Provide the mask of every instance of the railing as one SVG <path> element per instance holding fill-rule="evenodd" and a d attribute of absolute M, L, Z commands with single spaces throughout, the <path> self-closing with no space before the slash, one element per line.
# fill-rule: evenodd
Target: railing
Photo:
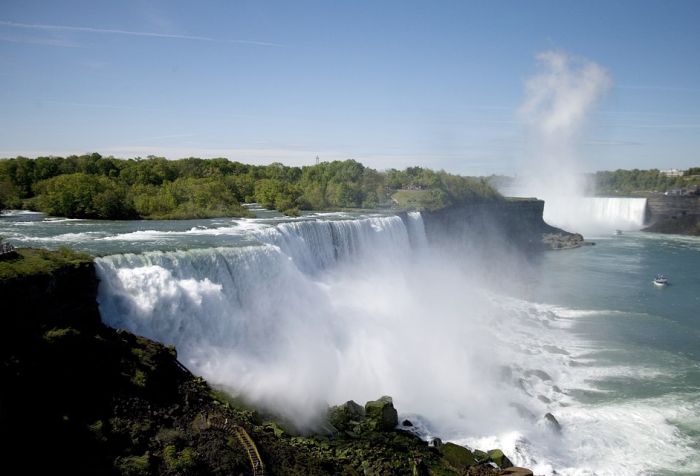
<path fill-rule="evenodd" d="M 222 421 L 218 419 L 210 422 L 211 427 L 220 429 L 236 437 L 247 453 L 253 472 L 253 476 L 264 476 L 264 465 L 260 454 L 253 440 L 244 428 L 238 425 L 232 423 L 227 419 Z"/>

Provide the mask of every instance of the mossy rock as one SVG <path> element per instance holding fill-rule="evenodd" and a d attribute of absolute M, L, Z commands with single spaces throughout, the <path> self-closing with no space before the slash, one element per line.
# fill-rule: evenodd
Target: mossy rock
<path fill-rule="evenodd" d="M 472 452 L 468 449 L 462 446 L 448 442 L 442 445 L 441 451 L 443 455 L 443 459 L 451 466 L 456 469 L 459 470 L 475 465 L 477 461 Z"/>
<path fill-rule="evenodd" d="M 343 404 L 329 408 L 328 421 L 337 429 L 343 431 L 352 431 L 357 424 L 365 419 L 365 408 L 351 400 Z"/>
<path fill-rule="evenodd" d="M 494 449 L 488 451 L 488 456 L 489 460 L 496 464 L 500 468 L 504 469 L 505 468 L 512 467 L 513 463 L 508 459 L 500 449 Z"/>
<path fill-rule="evenodd" d="M 114 467 L 117 473 L 123 476 L 143 476 L 151 474 L 150 467 L 150 461 L 148 453 L 141 456 L 131 456 L 117 457 L 114 462 Z"/>
<path fill-rule="evenodd" d="M 369 424 L 370 429 L 378 431 L 392 431 L 398 424 L 398 415 L 396 410 L 393 405 L 392 397 L 384 396 L 379 399 L 374 401 L 368 401 L 365 406 L 365 414 Z"/>
<path fill-rule="evenodd" d="M 483 462 L 489 461 L 489 457 L 487 452 L 477 449 L 476 448 L 473 452 L 473 456 L 474 456 L 478 463 Z"/>

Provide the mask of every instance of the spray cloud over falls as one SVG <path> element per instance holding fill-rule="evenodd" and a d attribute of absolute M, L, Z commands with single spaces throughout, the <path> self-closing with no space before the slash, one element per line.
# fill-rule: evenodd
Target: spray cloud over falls
<path fill-rule="evenodd" d="M 594 62 L 559 51 L 547 51 L 536 56 L 541 71 L 527 81 L 525 87 L 525 99 L 519 111 L 519 117 L 527 129 L 530 142 L 530 156 L 525 169 L 521 172 L 517 185 L 518 193 L 542 198 L 546 201 L 545 220 L 554 225 L 570 227 L 576 223 L 566 219 L 573 214 L 583 194 L 585 185 L 577 149 L 587 118 L 594 107 L 612 84 L 611 78 L 603 68 Z"/>

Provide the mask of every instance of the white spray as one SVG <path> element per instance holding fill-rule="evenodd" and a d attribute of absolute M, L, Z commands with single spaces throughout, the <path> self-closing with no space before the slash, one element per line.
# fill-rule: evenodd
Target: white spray
<path fill-rule="evenodd" d="M 545 202 L 545 220 L 555 225 L 567 227 L 576 227 L 585 185 L 577 149 L 587 118 L 594 107 L 611 85 L 611 80 L 607 72 L 596 63 L 558 51 L 547 51 L 536 56 L 541 71 L 527 81 L 525 87 L 525 99 L 519 111 L 519 116 L 527 128 L 531 144 L 532 155 L 520 175 L 517 186 L 518 193 L 543 198 Z"/>

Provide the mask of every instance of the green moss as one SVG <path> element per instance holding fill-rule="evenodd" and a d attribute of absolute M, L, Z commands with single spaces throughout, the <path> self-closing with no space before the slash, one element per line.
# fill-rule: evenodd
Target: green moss
<path fill-rule="evenodd" d="M 17 256 L 6 260 L 0 261 L 0 281 L 26 276 L 42 274 L 49 275 L 63 267 L 78 267 L 92 262 L 92 257 L 86 254 L 75 252 L 64 247 L 54 251 L 39 249 L 26 248 L 22 249 L 17 249 Z"/>
<path fill-rule="evenodd" d="M 46 343 L 52 344 L 60 342 L 80 335 L 80 331 L 73 328 L 53 328 L 43 334 L 42 338 Z"/>
<path fill-rule="evenodd" d="M 458 470 L 461 470 L 467 467 L 473 466 L 477 461 L 471 451 L 464 447 L 453 443 L 448 442 L 443 445 L 441 450 L 444 458 L 447 461 L 449 465 Z"/>
<path fill-rule="evenodd" d="M 488 454 L 484 451 L 477 449 L 476 448 L 473 452 L 473 456 L 476 458 L 477 462 L 487 461 L 489 457 L 488 458 Z"/>
<path fill-rule="evenodd" d="M 104 430 L 104 423 L 102 420 L 98 420 L 93 423 L 88 425 L 88 429 L 95 439 L 96 440 L 104 442 L 108 440 L 107 439 Z"/>
<path fill-rule="evenodd" d="M 141 387 L 145 387 L 147 383 L 147 376 L 145 372 L 140 369 L 136 369 L 133 376 L 131 380 L 134 385 Z"/>
<path fill-rule="evenodd" d="M 501 468 L 507 468 L 513 466 L 512 462 L 508 459 L 500 449 L 494 449 L 488 451 L 488 456 L 490 460 Z"/>
<path fill-rule="evenodd" d="M 160 442 L 167 445 L 171 445 L 181 439 L 183 435 L 181 431 L 177 429 L 173 428 L 164 428 L 159 430 L 155 437 L 156 441 Z"/>
<path fill-rule="evenodd" d="M 141 456 L 128 456 L 115 458 L 114 467 L 117 473 L 123 476 L 144 476 L 150 474 L 150 459 L 148 453 Z"/>
<path fill-rule="evenodd" d="M 177 471 L 185 471 L 193 469 L 196 465 L 196 454 L 193 448 L 187 447 L 180 451 L 173 445 L 167 445 L 163 451 L 163 459 L 166 465 L 170 470 Z"/>

